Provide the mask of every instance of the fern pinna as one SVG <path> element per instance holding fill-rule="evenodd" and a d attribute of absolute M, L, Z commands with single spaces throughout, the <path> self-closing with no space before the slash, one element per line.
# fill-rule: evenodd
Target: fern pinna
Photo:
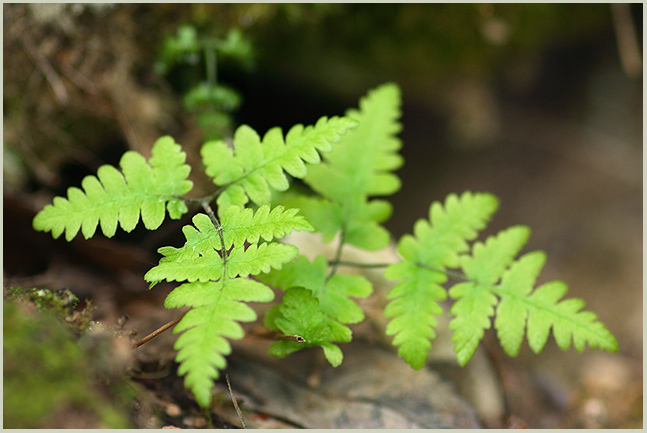
<path fill-rule="evenodd" d="M 344 356 L 338 344 L 352 341 L 351 325 L 364 321 L 364 313 L 354 299 L 369 297 L 374 289 L 364 276 L 339 273 L 339 265 L 367 265 L 342 261 L 342 251 L 348 244 L 372 252 L 389 246 L 392 237 L 382 225 L 392 213 L 391 203 L 379 197 L 396 193 L 401 184 L 394 172 L 404 163 L 400 155 L 400 89 L 389 82 L 372 90 L 360 101 L 358 109 L 348 110 L 344 117 L 322 118 L 314 125 L 292 127 L 285 136 L 279 128 L 270 129 L 262 138 L 246 124 L 235 130 L 232 147 L 221 141 L 206 142 L 201 149 L 203 163 L 217 190 L 201 200 L 185 198 L 192 188 L 185 154 L 170 136 L 157 140 L 148 161 L 137 152 L 126 152 L 120 162 L 121 171 L 107 164 L 81 182 L 83 189 L 69 188 L 67 199 L 58 196 L 33 219 L 34 228 L 71 241 L 80 230 L 86 239 L 94 235 L 99 224 L 105 237 L 114 236 L 118 223 L 126 232 L 134 229 L 140 218 L 148 230 L 159 228 L 167 213 L 175 220 L 199 205 L 206 212 L 193 215 L 192 224 L 182 228 L 186 241 L 182 247 L 162 247 L 158 251 L 163 258 L 145 276 L 151 287 L 162 281 L 182 283 L 165 298 L 166 308 L 191 307 L 175 327 L 178 370 L 201 407 L 209 406 L 214 381 L 226 365 L 225 356 L 231 352 L 230 340 L 244 337 L 240 322 L 256 321 L 256 314 L 246 302 L 270 302 L 275 298 L 270 286 L 284 291 L 281 302 L 271 307 L 263 318 L 266 327 L 287 337 L 271 344 L 270 353 L 280 357 L 308 347 L 319 346 L 332 366 L 340 365 Z M 385 276 L 396 283 L 388 294 L 384 313 L 389 320 L 386 330 L 398 352 L 415 369 L 423 368 L 435 335 L 436 317 L 444 313 L 440 301 L 455 300 L 449 311 L 458 364 L 466 365 L 492 322 L 504 351 L 515 357 L 526 335 L 532 351 L 539 352 L 544 346 L 552 329 L 559 348 L 583 350 L 585 345 L 610 351 L 618 351 L 617 341 L 592 312 L 581 311 L 585 303 L 579 299 L 561 300 L 568 288 L 563 282 L 552 282 L 533 288 L 546 259 L 542 252 L 532 252 L 516 258 L 530 236 L 528 227 L 513 226 L 480 242 L 476 240 L 499 205 L 492 194 L 466 192 L 461 195 L 449 194 L 444 203 L 433 202 L 427 219 L 416 221 L 412 235 L 405 235 L 396 243 L 400 261 L 386 266 Z M 300 255 L 297 247 L 277 241 L 293 230 L 318 231 L 323 242 L 337 241 L 334 257 L 317 256 L 312 261 Z M 287 191 L 290 186 L 288 175 L 302 179 L 310 190 Z"/>
<path fill-rule="evenodd" d="M 583 351 L 585 344 L 610 351 L 618 351 L 617 341 L 592 312 L 579 312 L 585 303 L 579 298 L 558 302 L 568 289 L 564 283 L 556 281 L 545 284 L 533 291 L 533 285 L 546 259 L 543 252 L 530 252 L 515 261 L 515 257 L 526 243 L 530 233 L 527 227 L 515 226 L 487 238 L 484 243 L 475 242 L 470 252 L 468 241 L 474 240 L 498 206 L 497 199 L 490 194 L 465 192 L 459 197 L 451 193 L 443 204 L 436 202 L 430 207 L 428 220 L 418 220 L 414 227 L 414 235 L 404 235 L 397 244 L 398 252 L 403 260 L 388 267 L 384 273 L 388 279 L 398 282 L 388 295 L 391 300 L 385 309 L 385 316 L 392 318 L 385 332 L 394 336 L 393 344 L 399 346 L 399 353 L 413 368 L 422 369 L 435 334 L 433 329 L 437 324 L 435 316 L 444 313 L 439 303 L 448 296 L 456 300 L 449 312 L 454 316 L 449 325 L 453 332 L 452 339 L 459 364 L 464 365 L 470 360 L 496 312 L 495 327 L 503 349 L 512 357 L 518 354 L 526 329 L 530 348 L 537 353 L 545 346 L 551 326 L 560 349 L 568 349 L 572 338 L 577 351 Z M 452 286 L 448 293 L 442 285 L 447 282 L 449 269 L 461 269 L 460 282 Z"/>

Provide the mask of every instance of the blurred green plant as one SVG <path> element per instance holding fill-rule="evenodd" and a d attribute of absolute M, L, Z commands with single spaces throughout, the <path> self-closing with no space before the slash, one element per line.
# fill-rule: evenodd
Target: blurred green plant
<path fill-rule="evenodd" d="M 238 28 L 231 28 L 224 38 L 201 35 L 196 27 L 191 24 L 182 24 L 175 34 L 166 36 L 161 46 L 160 52 L 154 69 L 157 74 L 165 76 L 175 67 L 196 67 L 203 61 L 205 69 L 203 77 L 198 83 L 192 83 L 189 89 L 184 93 L 183 100 L 184 107 L 190 112 L 195 113 L 197 122 L 204 134 L 204 140 L 219 139 L 229 135 L 232 129 L 233 121 L 231 115 L 241 104 L 242 99 L 239 93 L 231 87 L 219 83 L 217 75 L 219 58 L 227 58 L 231 59 L 244 67 L 250 67 L 253 63 L 253 51 L 251 43 Z"/>
<path fill-rule="evenodd" d="M 3 305 L 3 427 L 8 428 L 40 428 L 53 425 L 62 425 L 67 428 L 85 427 L 89 425 L 105 428 L 129 428 L 128 415 L 134 402 L 135 387 L 120 376 L 124 371 L 123 364 L 115 361 L 112 336 L 91 325 L 90 317 L 94 308 L 90 305 L 77 312 L 73 312 L 79 300 L 67 290 L 58 290 L 11 288 L 6 290 Z M 70 410 L 74 410 L 75 420 L 67 419 Z M 110 356 L 96 356 L 100 351 Z"/>

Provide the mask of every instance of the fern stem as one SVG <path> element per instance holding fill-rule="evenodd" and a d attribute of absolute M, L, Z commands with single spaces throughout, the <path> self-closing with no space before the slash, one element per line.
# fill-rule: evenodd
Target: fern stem
<path fill-rule="evenodd" d="M 228 258 L 228 254 L 225 243 L 224 239 L 223 230 L 221 225 L 218 219 L 210 205 L 208 201 L 203 200 L 200 202 L 207 215 L 209 216 L 217 231 L 220 239 L 221 245 L 222 256 L 224 263 L 225 269 L 227 262 Z"/>
<path fill-rule="evenodd" d="M 336 264 L 339 266 L 345 266 L 361 268 L 382 268 L 387 267 L 391 265 L 391 263 L 368 263 L 356 262 L 346 261 L 340 260 L 336 262 L 332 260 L 328 262 L 328 265 L 332 266 Z"/>
<path fill-rule="evenodd" d="M 469 282 L 477 282 L 476 280 L 469 278 L 465 275 L 459 272 L 457 272 L 424 264 L 425 263 L 416 262 L 417 266 L 444 274 L 454 279 Z"/>
<path fill-rule="evenodd" d="M 328 262 L 328 266 L 332 266 L 336 269 L 337 266 L 346 266 L 360 268 L 382 268 L 387 267 L 391 265 L 391 263 L 368 263 L 356 262 L 340 260 L 335 259 Z M 419 262 L 415 264 L 420 267 L 435 271 L 446 275 L 457 280 L 476 282 L 468 277 L 461 273 L 432 266 L 426 265 Z"/>
<path fill-rule="evenodd" d="M 332 267 L 325 281 L 328 281 L 334 276 L 341 261 L 342 250 L 345 243 L 345 230 L 342 228 L 340 235 L 339 244 L 335 253 L 335 257 L 332 261 Z"/>

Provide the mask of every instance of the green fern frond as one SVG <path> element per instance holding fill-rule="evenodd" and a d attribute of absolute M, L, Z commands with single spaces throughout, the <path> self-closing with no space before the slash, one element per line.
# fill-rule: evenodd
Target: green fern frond
<path fill-rule="evenodd" d="M 400 116 L 400 90 L 396 84 L 387 83 L 369 92 L 367 96 L 360 100 L 359 110 L 347 110 L 346 117 L 359 121 L 359 126 L 342 137 L 341 141 L 333 146 L 332 151 L 324 155 L 323 163 L 310 167 L 304 181 L 327 202 L 338 205 L 341 218 L 323 222 L 326 226 L 326 238 L 331 238 L 329 232 L 343 230 L 345 242 L 367 250 L 377 250 L 385 247 L 390 241 L 390 235 L 380 224 L 390 217 L 392 210 L 390 203 L 380 200 L 369 202 L 368 197 L 394 194 L 400 187 L 400 180 L 392 171 L 398 169 L 404 163 L 398 152 L 402 142 L 395 136 L 402 128 L 398 120 Z M 316 211 L 318 207 L 332 205 L 311 203 L 316 207 L 312 209 L 306 205 L 302 210 L 308 220 L 317 222 Z M 320 229 L 316 222 L 312 222 L 316 228 Z"/>
<path fill-rule="evenodd" d="M 470 281 L 454 285 L 449 292 L 450 297 L 459 300 L 451 307 L 450 314 L 455 316 L 448 327 L 454 331 L 452 339 L 459 364 L 464 365 L 469 361 L 479 344 L 484 334 L 484 330 L 489 328 L 491 323 L 490 318 L 494 313 L 494 307 L 498 301 L 497 297 L 489 289 L 495 284 L 526 242 L 530 233 L 526 227 L 516 226 L 500 232 L 495 236 L 489 237 L 485 243 L 474 243 L 472 255 L 461 256 L 461 266 L 466 276 Z"/>
<path fill-rule="evenodd" d="M 265 325 L 271 330 L 279 330 L 284 334 L 304 338 L 303 342 L 283 340 L 272 343 L 269 348 L 269 353 L 278 357 L 282 357 L 307 347 L 320 346 L 323 350 L 326 358 L 335 368 L 342 363 L 343 354 L 340 348 L 331 342 L 331 335 L 336 324 L 319 308 L 319 301 L 310 290 L 300 287 L 286 289 L 282 304 L 274 307 L 265 317 Z"/>
<path fill-rule="evenodd" d="M 233 249 L 228 258 L 229 274 L 232 277 L 237 276 L 246 277 L 249 275 L 255 275 L 269 272 L 273 269 L 281 269 L 282 265 L 291 261 L 298 256 L 298 248 L 292 245 L 288 245 L 277 243 L 263 243 L 257 246 L 254 243 L 245 249 L 241 247 Z"/>
<path fill-rule="evenodd" d="M 169 247 L 162 247 L 158 251 L 163 257 L 158 265 L 150 270 L 145 276 L 146 281 L 152 282 L 151 286 L 163 280 L 172 281 L 207 281 L 221 279 L 224 271 L 224 261 L 222 252 L 224 240 L 225 250 L 235 246 L 229 254 L 228 261 L 230 265 L 227 276 L 232 277 L 236 275 L 246 276 L 269 271 L 272 267 L 277 268 L 296 257 L 298 251 L 295 246 L 278 244 L 264 244 L 256 246 L 261 237 L 268 242 L 282 237 L 292 230 L 312 230 L 311 226 L 302 216 L 297 215 L 298 209 L 286 209 L 282 206 L 278 206 L 271 210 L 269 205 L 263 205 L 255 213 L 250 209 L 244 209 L 231 205 L 223 214 L 221 225 L 222 240 L 214 224 L 208 216 L 200 213 L 195 215 L 192 220 L 195 227 L 188 225 L 182 229 L 186 239 L 185 245 L 179 248 Z M 245 241 L 251 244 L 246 250 L 242 247 Z"/>
<path fill-rule="evenodd" d="M 191 168 L 185 164 L 186 155 L 170 136 L 166 136 L 157 140 L 152 149 L 152 155 L 148 162 L 139 152 L 129 151 L 124 154 L 120 162 L 121 172 L 111 165 L 100 166 L 96 176 L 86 176 L 82 181 L 83 190 L 75 187 L 68 188 L 68 198 L 55 197 L 52 205 L 48 205 L 35 216 L 32 227 L 39 231 L 51 231 L 53 237 L 57 238 L 64 232 L 67 241 L 71 241 L 80 230 L 86 239 L 93 236 L 99 223 L 105 237 L 113 237 L 118 223 L 126 233 L 132 231 L 138 223 L 140 215 L 145 227 L 150 230 L 156 230 L 163 222 L 167 209 L 172 219 L 178 219 L 188 211 L 185 202 L 178 198 L 192 189 L 192 182 L 187 179 Z"/>
<path fill-rule="evenodd" d="M 303 216 L 299 215 L 299 208 L 286 208 L 280 205 L 271 210 L 269 205 L 262 205 L 254 212 L 248 208 L 244 209 L 237 206 L 230 206 L 222 213 L 222 223 L 225 247 L 229 248 L 233 245 L 241 245 L 246 241 L 250 243 L 258 243 L 260 237 L 269 242 L 275 238 L 281 238 L 293 230 L 298 230 L 314 231 L 312 226 Z"/>
<path fill-rule="evenodd" d="M 574 298 L 558 302 L 567 292 L 567 287 L 563 282 L 553 281 L 533 290 L 536 279 L 545 263 L 545 254 L 541 252 L 531 252 L 518 259 L 514 259 L 528 239 L 530 231 L 527 227 L 518 226 L 509 228 L 489 237 L 484 243 L 475 243 L 472 254 L 461 257 L 461 267 L 469 282 L 457 284 L 450 289 L 449 295 L 457 301 L 449 312 L 455 316 L 449 326 L 454 332 L 452 339 L 459 364 L 464 366 L 474 353 L 487 328 L 491 326 L 491 317 L 496 313 L 494 324 L 502 347 L 509 356 L 517 356 L 527 327 L 530 348 L 537 353 L 544 347 L 552 327 L 556 342 L 562 350 L 569 349 L 572 340 L 576 349 L 581 352 L 587 343 L 592 347 L 610 351 L 618 351 L 617 341 L 592 312 L 579 312 L 584 306 L 582 299 Z"/>
<path fill-rule="evenodd" d="M 214 380 L 219 377 L 219 371 L 226 367 L 225 356 L 231 352 L 231 347 L 227 339 L 241 339 L 245 332 L 237 322 L 247 322 L 256 320 L 256 313 L 243 302 L 269 302 L 275 297 L 271 289 L 256 281 L 239 278 L 234 279 L 226 278 L 219 281 L 202 283 L 197 282 L 184 284 L 173 290 L 168 296 L 165 302 L 165 308 L 178 308 L 184 306 L 194 307 L 182 319 L 174 329 L 174 333 L 183 332 L 178 338 L 173 348 L 179 352 L 175 360 L 180 363 L 178 374 L 185 375 L 185 386 L 191 390 L 200 406 L 208 407 Z"/>
<path fill-rule="evenodd" d="M 232 350 L 226 338 L 235 339 L 243 337 L 243 331 L 237 321 L 253 321 L 257 317 L 251 309 L 240 301 L 269 302 L 273 297 L 273 293 L 265 284 L 244 278 L 278 268 L 297 257 L 298 250 L 295 246 L 276 243 L 259 243 L 260 239 L 270 242 L 292 230 L 312 229 L 305 219 L 297 214 L 298 210 L 279 206 L 272 210 L 265 204 L 254 213 L 251 209 L 242 209 L 233 205 L 223 213 L 222 221 L 213 221 L 206 214 L 198 214 L 193 217 L 193 225 L 182 227 L 187 241 L 181 248 L 163 247 L 157 251 L 163 256 L 158 264 L 144 276 L 153 285 L 160 281 L 189 281 L 170 292 L 165 302 L 166 308 L 193 307 L 177 325 L 174 332 L 186 331 L 178 338 L 175 346 L 178 351 L 177 361 L 181 363 L 179 374 L 186 374 L 186 386 L 191 389 L 200 405 L 204 407 L 208 405 L 213 382 L 225 365 L 225 357 Z"/>
<path fill-rule="evenodd" d="M 286 264 L 279 270 L 273 271 L 259 276 L 258 279 L 272 286 L 286 290 L 295 286 L 307 288 L 318 301 L 318 309 L 323 312 L 328 320 L 326 325 L 331 327 L 331 331 L 326 338 L 328 342 L 351 342 L 352 331 L 346 325 L 360 322 L 365 318 L 362 310 L 351 298 L 364 298 L 372 294 L 372 287 L 369 281 L 358 275 L 348 275 L 336 274 L 327 279 L 327 262 L 323 256 L 318 256 L 312 263 L 305 256 L 299 256 L 297 260 Z M 297 350 L 306 346 L 300 345 L 295 347 Z"/>
<path fill-rule="evenodd" d="M 433 329 L 438 325 L 434 316 L 443 313 L 438 301 L 446 299 L 446 292 L 442 285 L 447 279 L 445 272 L 447 267 L 457 267 L 459 260 L 459 254 L 469 249 L 467 241 L 474 239 L 496 209 L 498 204 L 496 198 L 490 194 L 465 192 L 459 197 L 454 194 L 450 194 L 443 205 L 437 202 L 432 203 L 429 210 L 429 220 L 418 220 L 414 226 L 414 235 L 404 235 L 397 244 L 398 253 L 404 260 L 388 267 L 385 272 L 385 278 L 398 282 L 388 295 L 391 300 L 385 309 L 385 316 L 393 318 L 386 327 L 386 335 L 395 335 L 392 344 L 399 346 L 398 355 L 404 357 L 406 362 L 416 369 L 422 368 L 428 356 L 428 351 L 431 346 L 430 342 L 436 335 Z"/>
<path fill-rule="evenodd" d="M 316 124 L 305 127 L 298 125 L 292 127 L 284 138 L 280 128 L 271 128 L 262 139 L 251 127 L 244 125 L 237 129 L 233 138 L 233 149 L 229 148 L 224 141 L 213 141 L 205 143 L 201 152 L 206 171 L 216 185 L 226 187 L 217 200 L 220 209 L 224 210 L 230 205 L 244 206 L 248 200 L 260 205 L 269 203 L 271 198 L 271 188 L 278 191 L 285 191 L 289 185 L 284 171 L 296 178 L 303 178 L 306 174 L 305 162 L 317 164 L 320 160 L 319 152 L 329 152 L 333 143 L 338 142 L 343 134 L 357 126 L 357 121 L 343 117 L 322 118 Z"/>

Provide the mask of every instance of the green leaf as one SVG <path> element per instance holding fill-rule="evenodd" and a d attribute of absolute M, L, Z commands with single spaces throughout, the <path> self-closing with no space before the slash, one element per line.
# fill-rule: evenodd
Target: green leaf
<path fill-rule="evenodd" d="M 297 214 L 300 209 L 293 208 L 287 209 L 280 205 L 271 210 L 269 205 L 263 205 L 257 209 L 255 213 L 252 209 L 233 206 L 228 207 L 222 214 L 222 225 L 225 245 L 228 249 L 233 245 L 240 246 L 246 241 L 250 243 L 259 243 L 259 237 L 269 242 L 276 238 L 281 238 L 293 230 L 304 230 L 313 231 L 314 229 L 303 216 Z"/>
<path fill-rule="evenodd" d="M 307 347 L 321 346 L 328 361 L 335 367 L 341 363 L 343 355 L 340 349 L 329 340 L 333 327 L 331 321 L 320 308 L 319 301 L 310 290 L 300 287 L 296 287 L 287 289 L 282 302 L 273 315 L 273 325 L 286 335 L 298 335 L 305 339 L 305 342 L 287 341 L 283 340 L 273 343 L 269 349 L 270 354 L 281 357 Z"/>
<path fill-rule="evenodd" d="M 322 327 L 316 328 L 321 334 L 316 338 L 309 334 L 311 339 L 323 348 L 328 360 L 334 365 L 342 359 L 341 351 L 331 342 L 350 342 L 352 337 L 352 331 L 344 324 L 359 323 L 365 318 L 362 309 L 349 297 L 360 298 L 369 296 L 373 290 L 370 282 L 360 275 L 345 275 L 335 274 L 328 280 L 327 271 L 328 266 L 324 257 L 319 255 L 312 263 L 305 256 L 299 256 L 295 262 L 286 263 L 281 269 L 262 275 L 258 275 L 259 280 L 274 287 L 281 288 L 288 291 L 293 287 L 305 287 L 317 303 L 317 310 L 325 315 Z M 273 345 L 272 353 L 282 356 L 309 346 L 290 341 L 280 341 Z M 270 310 L 265 322 L 269 329 L 281 328 L 277 318 L 281 315 L 281 309 L 286 301 L 285 297 L 282 305 Z M 304 303 L 311 309 L 313 304 Z M 312 314 L 308 309 L 305 314 Z M 284 327 L 286 331 L 290 328 Z"/>
<path fill-rule="evenodd" d="M 386 298 L 393 300 L 386 306 L 384 313 L 385 317 L 394 319 L 389 322 L 385 331 L 386 335 L 395 335 L 392 344 L 399 347 L 398 355 L 403 357 L 414 369 L 421 369 L 424 365 L 431 345 L 430 341 L 437 337 L 434 329 L 438 324 L 435 317 L 444 312 L 438 301 L 446 300 L 446 292 L 440 284 L 446 281 L 446 274 L 418 267 L 408 262 L 401 262 L 389 267 L 385 273 L 385 277 L 391 280 L 400 281 L 390 292 Z"/>
<path fill-rule="evenodd" d="M 496 313 L 496 318 L 494 323 L 501 346 L 509 356 L 516 356 L 519 352 L 524 337 L 528 315 L 526 301 L 523 299 L 529 295 L 541 270 L 545 263 L 546 258 L 544 253 L 537 251 L 525 255 L 513 264 L 503 275 L 500 285 L 496 291 L 501 297 Z"/>
<path fill-rule="evenodd" d="M 494 307 L 497 302 L 497 298 L 487 290 L 487 286 L 482 286 L 475 283 L 460 283 L 452 287 L 449 295 L 459 300 L 450 308 L 450 314 L 457 316 L 450 323 L 449 328 L 455 331 L 451 339 L 455 344 L 454 348 L 459 365 L 464 366 L 473 355 L 484 334 L 484 330 L 490 327 L 490 318 L 494 313 Z"/>
<path fill-rule="evenodd" d="M 552 325 L 557 344 L 563 350 L 570 348 L 571 338 L 577 351 L 582 352 L 587 342 L 591 348 L 598 348 L 611 352 L 619 351 L 617 341 L 603 323 L 596 321 L 597 315 L 592 312 L 580 311 L 585 305 L 584 300 L 573 298 L 557 302 L 567 291 L 567 287 L 563 282 L 555 281 L 537 288 L 528 299 L 528 338 L 531 349 L 536 353 L 540 352 L 545 344 L 548 332 Z"/>
<path fill-rule="evenodd" d="M 178 219 L 189 210 L 179 197 L 189 192 L 193 183 L 187 179 L 191 168 L 184 163 L 186 155 L 170 136 L 165 136 L 156 141 L 149 162 L 139 153 L 132 151 L 125 152 L 120 162 L 121 172 L 111 165 L 100 166 L 96 176 L 86 176 L 82 182 L 83 190 L 74 187 L 68 188 L 68 198 L 55 197 L 52 205 L 48 205 L 35 216 L 32 227 L 39 231 L 51 231 L 54 238 L 58 238 L 64 231 L 66 241 L 71 241 L 80 230 L 86 239 L 93 236 L 99 223 L 105 236 L 112 237 L 116 233 L 117 222 L 127 232 L 132 231 L 138 223 L 140 215 L 145 227 L 150 230 L 156 230 L 163 222 L 167 208 L 171 218 Z"/>
<path fill-rule="evenodd" d="M 280 128 L 271 128 L 262 139 L 253 129 L 246 125 L 239 127 L 234 134 L 232 151 L 223 140 L 205 143 L 201 152 L 206 171 L 216 185 L 227 187 L 217 200 L 220 210 L 232 205 L 244 206 L 249 199 L 259 205 L 270 203 L 271 188 L 278 191 L 286 190 L 289 184 L 284 171 L 294 177 L 302 178 L 307 174 L 304 162 L 317 163 L 321 160 L 318 152 L 329 152 L 332 144 L 339 141 L 342 135 L 357 125 L 356 121 L 343 117 L 322 118 L 313 126 L 297 125 L 290 129 L 284 139 Z"/>
<path fill-rule="evenodd" d="M 474 239 L 487 222 L 497 206 L 497 199 L 489 194 L 467 192 L 459 197 L 450 193 L 444 204 L 433 202 L 429 210 L 429 220 L 418 220 L 414 226 L 414 235 L 404 235 L 398 243 L 398 252 L 404 261 L 389 266 L 385 272 L 385 278 L 398 282 L 387 296 L 390 300 L 385 309 L 385 316 L 392 318 L 386 327 L 386 334 L 395 336 L 391 344 L 400 347 L 398 353 L 414 368 L 419 369 L 423 367 L 436 334 L 434 328 L 438 325 L 435 317 L 443 312 L 438 302 L 446 299 L 447 294 L 442 285 L 447 279 L 445 271 L 447 267 L 459 265 L 459 254 L 469 249 L 467 241 Z"/>
<path fill-rule="evenodd" d="M 529 236 L 529 229 L 522 226 L 515 226 L 500 232 L 495 236 L 489 237 L 485 243 L 474 243 L 472 255 L 461 257 L 461 263 L 464 273 L 471 282 L 458 284 L 452 287 L 449 293 L 451 297 L 458 300 L 452 307 L 450 311 L 455 317 L 450 323 L 449 328 L 455 331 L 451 339 L 455 344 L 454 348 L 460 365 L 465 365 L 474 353 L 484 335 L 484 330 L 489 328 L 491 324 L 490 318 L 494 313 L 494 307 L 498 302 L 497 297 L 492 294 L 490 289 L 501 277 L 503 273 L 526 242 Z"/>
<path fill-rule="evenodd" d="M 327 243 L 331 241 L 340 229 L 343 223 L 342 211 L 339 204 L 325 199 L 300 195 L 301 196 L 289 197 L 281 202 L 289 208 L 299 208 L 304 216 L 312 225 L 316 232 L 322 233 L 322 241 Z"/>
<path fill-rule="evenodd" d="M 391 172 L 397 169 L 404 163 L 398 152 L 401 146 L 400 140 L 395 136 L 402 130 L 398 120 L 400 116 L 400 90 L 396 84 L 387 83 L 369 92 L 367 96 L 360 100 L 359 110 L 347 110 L 346 117 L 359 121 L 359 127 L 345 135 L 339 143 L 334 145 L 332 151 L 324 155 L 324 163 L 310 167 L 304 180 L 312 189 L 331 202 L 338 204 L 341 211 L 341 218 L 332 219 L 337 225 L 326 227 L 325 239 L 332 238 L 331 232 L 345 231 L 344 240 L 348 243 L 367 250 L 378 250 L 385 247 L 390 241 L 389 233 L 378 224 L 388 219 L 391 213 L 391 205 L 383 201 L 378 204 L 369 201 L 367 197 L 394 194 L 400 187 L 400 179 Z"/>
<path fill-rule="evenodd" d="M 273 292 L 266 286 L 258 282 L 239 278 L 233 279 L 226 278 L 220 281 L 203 283 L 195 282 L 181 285 L 168 295 L 165 304 L 166 308 L 175 308 L 183 306 L 194 306 L 182 319 L 174 329 L 174 333 L 182 332 L 173 347 L 179 352 L 175 360 L 180 363 L 178 374 L 185 375 L 185 385 L 191 390 L 200 406 L 209 407 L 214 380 L 219 377 L 219 371 L 226 367 L 225 356 L 231 352 L 231 347 L 227 339 L 241 339 L 245 332 L 237 322 L 248 322 L 256 320 L 256 314 L 250 307 L 240 301 L 270 302 L 273 298 Z"/>
<path fill-rule="evenodd" d="M 336 274 L 327 280 L 327 270 L 328 266 L 323 256 L 317 256 L 312 263 L 304 256 L 299 256 L 295 262 L 286 263 L 281 269 L 258 277 L 264 282 L 272 286 L 285 289 L 296 286 L 304 287 L 312 291 L 314 295 L 319 301 L 321 310 L 333 320 L 344 324 L 361 322 L 364 318 L 364 314 L 360 307 L 349 298 L 366 298 L 372 293 L 372 287 L 369 281 L 359 275 L 348 275 Z"/>
<path fill-rule="evenodd" d="M 174 253 L 179 250 L 172 247 L 163 247 L 157 250 L 161 254 L 165 256 L 160 260 L 159 264 L 151 269 L 145 274 L 144 279 L 151 283 L 151 287 L 161 281 L 187 281 L 191 282 L 198 281 L 204 282 L 209 281 L 214 281 L 222 278 L 224 271 L 224 262 L 220 254 L 214 250 L 205 250 L 203 254 L 189 259 L 180 258 L 181 255 Z"/>
<path fill-rule="evenodd" d="M 160 261 L 159 265 L 153 268 L 145 275 L 145 279 L 154 285 L 160 281 L 207 281 L 220 279 L 224 273 L 223 244 L 226 250 L 236 246 L 229 254 L 229 266 L 228 277 L 254 275 L 260 272 L 267 272 L 272 268 L 279 268 L 282 264 L 295 258 L 299 251 L 292 245 L 270 244 L 256 245 L 262 238 L 268 241 L 282 237 L 290 230 L 312 230 L 310 224 L 301 216 L 297 215 L 299 209 L 286 209 L 279 205 L 271 211 L 269 205 L 263 205 L 255 213 L 250 209 L 244 209 L 232 206 L 225 211 L 221 222 L 222 241 L 218 231 L 209 217 L 204 214 L 196 214 L 192 219 L 194 226 L 188 225 L 182 228 L 187 241 L 182 248 L 166 247 L 159 248 L 158 252 L 164 256 Z M 244 246 L 245 240 L 251 244 L 245 251 Z"/>
<path fill-rule="evenodd" d="M 448 291 L 451 297 L 457 299 L 450 312 L 456 316 L 450 323 L 449 327 L 456 332 L 452 336 L 459 365 L 465 365 L 473 355 L 484 334 L 484 330 L 489 328 L 496 308 L 495 327 L 502 346 L 508 355 L 516 356 L 520 349 L 526 328 L 531 349 L 537 353 L 544 347 L 552 327 L 555 339 L 559 347 L 564 350 L 569 348 L 572 340 L 576 349 L 581 352 L 587 343 L 592 347 L 612 351 L 618 351 L 617 341 L 602 323 L 596 321 L 597 316 L 589 311 L 579 312 L 584 306 L 582 299 L 574 298 L 558 302 L 567 292 L 567 286 L 561 282 L 548 283 L 533 291 L 533 287 L 539 274 L 545 263 L 545 254 L 541 252 L 531 252 L 518 259 L 514 259 L 529 237 L 529 229 L 522 226 L 514 226 L 489 237 L 484 243 L 475 243 L 471 256 L 461 256 L 461 266 L 469 281 L 455 285 Z"/>
<path fill-rule="evenodd" d="M 298 254 L 298 248 L 292 245 L 287 245 L 276 243 L 264 243 L 257 246 L 252 244 L 245 250 L 238 248 L 233 249 L 229 255 L 228 264 L 229 268 L 229 277 L 238 276 L 245 277 L 249 275 L 256 275 L 260 273 L 267 273 L 272 269 L 281 269 L 282 265 L 294 259 Z"/>

